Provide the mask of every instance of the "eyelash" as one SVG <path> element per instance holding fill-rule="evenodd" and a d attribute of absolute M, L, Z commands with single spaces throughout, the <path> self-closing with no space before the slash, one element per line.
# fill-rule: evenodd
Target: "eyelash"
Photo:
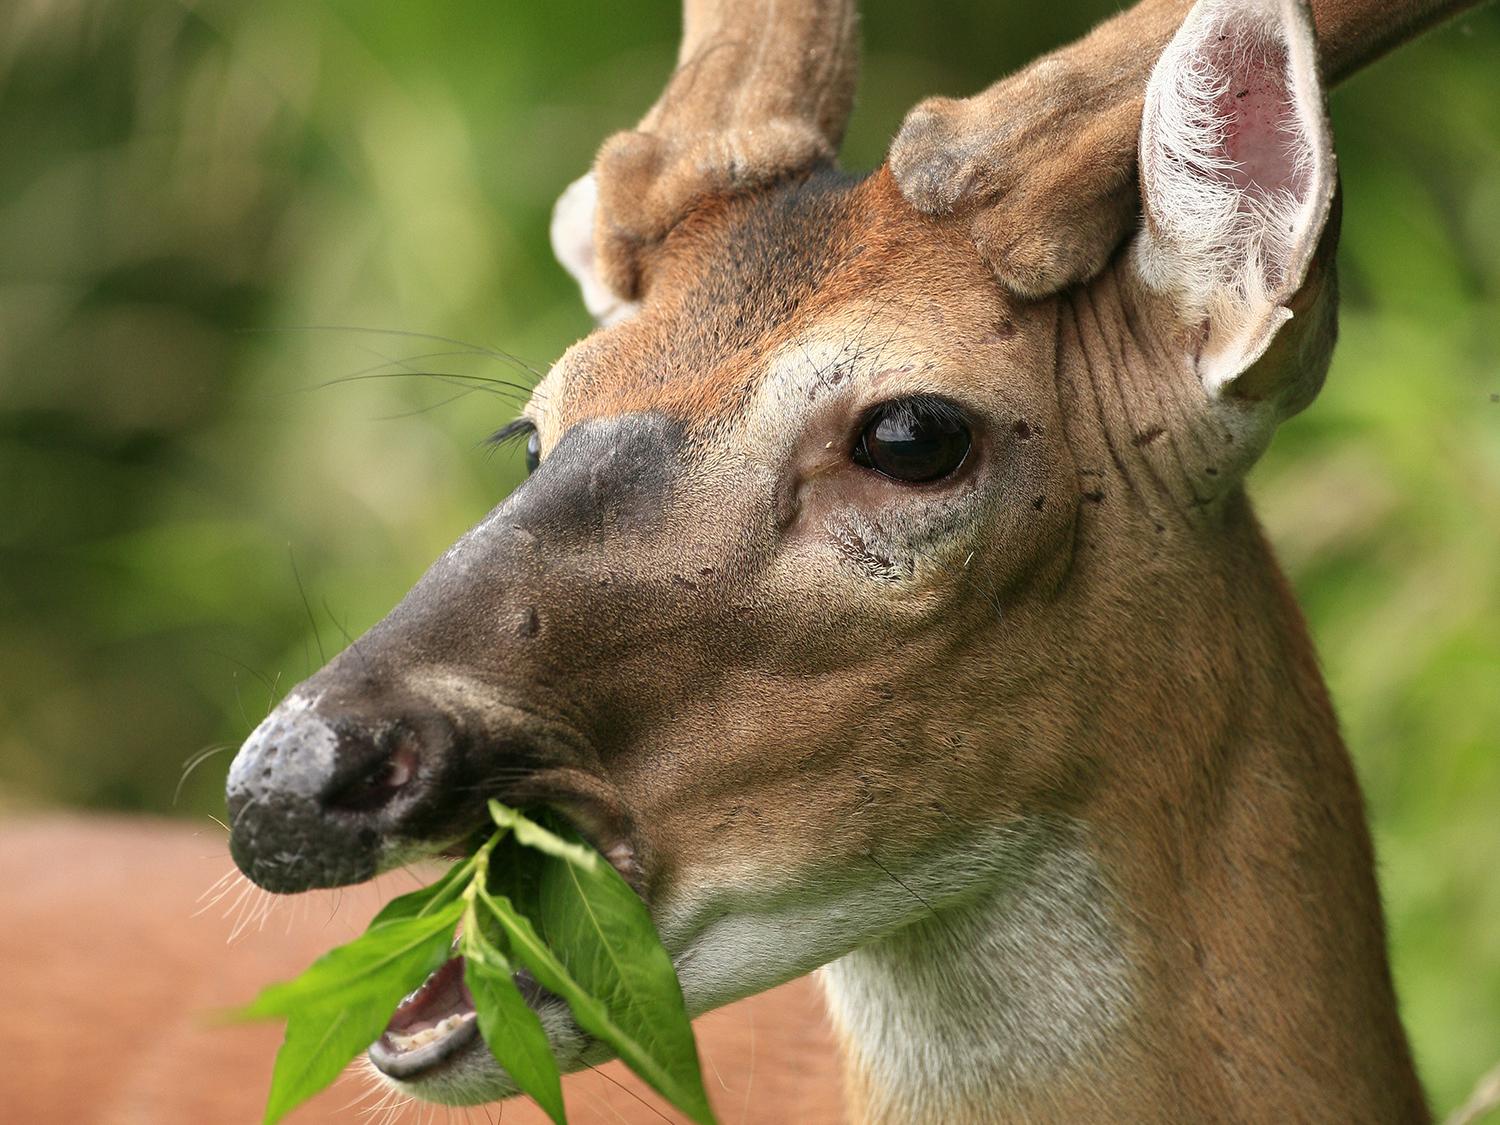
<path fill-rule="evenodd" d="M 493 449 L 497 449 L 517 441 L 524 435 L 528 434 L 535 429 L 534 423 L 524 418 L 519 418 L 508 423 L 484 439 L 482 445 Z"/>

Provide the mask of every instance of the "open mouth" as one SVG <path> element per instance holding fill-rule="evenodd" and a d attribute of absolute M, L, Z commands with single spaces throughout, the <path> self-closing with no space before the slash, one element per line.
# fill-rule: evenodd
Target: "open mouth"
<path fill-rule="evenodd" d="M 381 1036 L 368 1050 L 369 1061 L 383 1074 L 395 1080 L 408 1081 L 426 1078 L 481 1041 L 473 1000 L 464 982 L 464 959 L 459 955 L 444 963 L 398 1006 Z M 515 974 L 515 981 L 528 1005 L 537 1008 L 545 993 L 527 971 Z"/>
<path fill-rule="evenodd" d="M 435 970 L 420 987 L 403 1000 L 392 1016 L 384 1032 L 368 1051 L 369 1060 L 380 1072 L 393 1079 L 408 1080 L 422 1077 L 440 1067 L 479 1039 L 476 1014 L 472 998 L 464 982 L 464 962 L 462 957 L 454 957 Z"/>
<path fill-rule="evenodd" d="M 380 1037 L 367 1051 L 370 1062 L 385 1076 L 402 1082 L 429 1078 L 482 1042 L 473 999 L 464 982 L 464 958 L 456 955 L 444 963 L 399 1004 Z M 641 874 L 634 851 L 623 832 L 579 802 L 566 805 L 566 818 L 639 894 Z M 541 987 L 528 971 L 521 970 L 513 978 L 525 1002 L 536 1011 L 553 995 Z"/>

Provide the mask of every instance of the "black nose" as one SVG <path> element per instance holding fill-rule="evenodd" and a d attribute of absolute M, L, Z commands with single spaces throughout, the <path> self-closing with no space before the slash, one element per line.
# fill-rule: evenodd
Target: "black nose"
<path fill-rule="evenodd" d="M 455 753 L 454 729 L 440 716 L 405 709 L 395 718 L 360 710 L 324 709 L 297 694 L 278 707 L 248 738 L 231 767 L 227 788 L 231 853 L 238 866 L 256 885 L 282 893 L 357 883 L 369 879 L 419 821 L 425 820 Z"/>

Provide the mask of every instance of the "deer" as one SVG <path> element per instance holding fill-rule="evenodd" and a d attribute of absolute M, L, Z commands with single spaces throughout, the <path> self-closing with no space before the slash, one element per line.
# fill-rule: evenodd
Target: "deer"
<path fill-rule="evenodd" d="M 1246 498 L 1243 479 L 1280 424 L 1313 401 L 1336 342 L 1338 183 L 1324 88 L 1465 4 L 1451 0 L 1146 0 L 971 99 L 929 99 L 910 113 L 875 172 L 851 176 L 834 163 L 857 79 L 857 16 L 852 0 L 685 0 L 680 62 L 639 127 L 614 136 L 559 202 L 551 235 L 599 328 L 562 354 L 500 437 L 524 442 L 530 477 L 432 565 L 392 612 L 284 698 L 239 750 L 227 779 L 231 855 L 249 880 L 275 894 L 357 884 L 418 858 L 457 854 L 483 830 L 485 798 L 552 811 L 577 828 L 643 896 L 696 1016 L 818 972 L 838 1047 L 845 1112 L 861 1125 L 1014 1121 L 1425 1121 L 1429 1114 L 1397 1011 L 1363 799 L 1300 614 Z M 368 1061 L 390 1088 L 426 1102 L 473 1106 L 516 1094 L 468 1018 L 419 1048 L 408 1032 L 472 1010 L 464 995 L 423 987 L 399 1008 Z M 560 1065 L 574 1071 L 607 1059 L 555 996 L 534 1001 Z M 761 1106 L 751 1120 L 811 1120 Z"/>

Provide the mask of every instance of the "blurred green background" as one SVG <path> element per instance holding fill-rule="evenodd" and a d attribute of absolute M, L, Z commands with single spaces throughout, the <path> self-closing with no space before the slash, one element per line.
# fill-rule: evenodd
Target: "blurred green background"
<path fill-rule="evenodd" d="M 220 811 L 227 751 L 207 758 L 178 788 L 185 761 L 201 749 L 237 744 L 279 694 L 395 602 L 430 560 L 504 495 L 519 473 L 515 451 L 485 454 L 479 439 L 515 415 L 519 400 L 507 387 L 420 374 L 483 376 L 525 385 L 589 325 L 570 283 L 550 259 L 546 231 L 551 204 L 609 131 L 631 124 L 658 93 L 676 47 L 675 5 L 364 0 L 11 0 L 0 8 L 0 807 L 61 805 L 197 816 Z M 1306 605 L 1372 806 L 1401 993 L 1425 1078 L 1440 1109 L 1453 1106 L 1500 1055 L 1500 14 L 1491 8 L 1448 27 L 1351 81 L 1332 98 L 1345 189 L 1343 341 L 1321 401 L 1283 431 L 1252 482 L 1268 525 Z M 1114 6 L 1013 0 L 867 1 L 865 79 L 844 163 L 873 167 L 906 108 L 927 93 L 966 93 L 1084 29 Z"/>

